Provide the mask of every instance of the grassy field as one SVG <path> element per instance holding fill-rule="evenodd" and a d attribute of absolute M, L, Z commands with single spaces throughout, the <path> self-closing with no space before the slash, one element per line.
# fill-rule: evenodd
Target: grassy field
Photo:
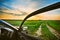
<path fill-rule="evenodd" d="M 25 21 L 25 23 L 23 25 L 28 27 L 28 30 L 30 34 L 34 34 L 35 32 L 39 27 L 42 22 L 43 21 L 37 20 L 29 20 Z M 22 20 L 4 20 L 6 21 L 14 26 L 19 26 L 21 24 Z"/>
<path fill-rule="evenodd" d="M 56 36 L 51 33 L 46 26 L 46 24 L 44 22 L 42 25 L 42 35 L 41 36 L 43 40 L 58 40 Z"/>
<path fill-rule="evenodd" d="M 60 20 L 51 20 L 53 21 L 50 20 L 48 21 L 47 21 L 50 26 L 60 33 Z"/>
<path fill-rule="evenodd" d="M 33 33 L 38 29 L 42 22 L 42 21 L 37 20 L 39 21 L 35 20 L 31 20 L 27 21 L 23 24 L 27 26 L 28 26 L 28 30 Z"/>
<path fill-rule="evenodd" d="M 43 21 L 39 20 L 29 20 L 25 21 L 25 22 L 26 23 L 22 24 L 28 27 L 28 30 L 30 34 L 34 34 L 37 30 L 41 24 L 43 24 L 42 27 L 42 36 L 39 36 L 43 38 L 43 40 L 59 40 L 54 36 L 55 35 L 51 33 L 46 26 L 46 22 L 47 23 L 53 28 L 59 32 L 60 32 L 60 21 L 54 20 L 41 20 Z M 11 24 L 15 26 L 19 26 L 20 25 L 22 21 L 20 20 L 4 20 Z"/>
<path fill-rule="evenodd" d="M 20 20 L 4 20 L 7 22 L 13 25 L 14 26 L 19 26 L 20 25 L 22 21 Z"/>

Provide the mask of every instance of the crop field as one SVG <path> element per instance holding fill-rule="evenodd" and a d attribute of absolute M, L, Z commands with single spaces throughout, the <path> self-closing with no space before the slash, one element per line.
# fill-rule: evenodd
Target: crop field
<path fill-rule="evenodd" d="M 27 20 L 29 21 L 24 21 L 26 22 L 22 25 L 29 27 L 28 28 L 29 33 L 34 34 L 34 33 L 39 27 L 42 22 L 43 21 L 37 20 L 39 21 L 35 20 Z M 21 24 L 22 20 L 18 21 L 20 20 L 4 20 L 6 21 L 14 26 L 19 26 Z"/>
<path fill-rule="evenodd" d="M 43 22 L 42 29 L 42 34 L 43 40 L 58 40 L 57 37 L 50 32 L 44 23 Z"/>
<path fill-rule="evenodd" d="M 35 33 L 38 29 L 40 26 L 41 25 L 41 33 L 43 34 L 38 37 L 41 37 L 43 40 L 60 40 L 60 39 L 57 38 L 53 33 L 47 28 L 46 24 L 48 25 L 55 30 L 60 34 L 60 20 L 43 20 L 41 21 L 41 20 L 27 20 L 27 21 L 25 21 L 25 23 L 22 25 L 25 26 L 29 28 L 26 30 L 32 35 L 34 34 L 35 35 L 36 33 Z M 21 24 L 22 20 L 4 20 L 13 25 L 13 26 L 19 26 Z M 42 24 L 42 25 L 41 24 Z"/>
<path fill-rule="evenodd" d="M 60 20 L 53 20 L 51 21 L 52 20 L 48 21 L 48 23 L 49 25 L 60 33 Z"/>

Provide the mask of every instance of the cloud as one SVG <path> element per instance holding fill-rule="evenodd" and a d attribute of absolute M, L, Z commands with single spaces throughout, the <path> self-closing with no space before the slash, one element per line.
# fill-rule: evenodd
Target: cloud
<path fill-rule="evenodd" d="M 15 1 L 10 4 L 10 5 L 7 3 L 4 4 L 10 6 L 14 9 L 12 10 L 5 11 L 5 10 L 3 11 L 16 14 L 24 14 L 19 12 L 22 11 L 27 13 L 27 14 L 23 16 L 16 16 L 12 15 L 14 16 L 10 15 L 6 15 L 8 14 L 1 15 L 1 18 L 4 19 L 23 19 L 29 14 L 32 12 L 33 12 L 39 8 L 40 8 L 40 4 L 39 6 L 40 3 L 38 1 L 26 0 L 13 0 Z M 48 19 L 46 20 L 51 19 L 53 20 L 53 19 L 57 20 L 55 19 L 60 20 L 59 17 L 60 17 L 59 13 L 60 14 L 60 9 L 58 9 L 59 11 L 57 11 L 55 10 L 43 13 L 36 16 L 34 16 L 28 19 L 33 20 L 41 20 L 39 19 L 43 20 Z M 58 14 L 57 15 L 57 16 L 54 15 Z M 42 3 L 41 2 L 41 4 L 42 4 Z M 42 7 L 42 6 L 41 5 L 41 7 Z M 18 11 L 19 10 L 21 11 Z M 7 16 L 8 16 L 8 17 L 7 18 Z"/>
<path fill-rule="evenodd" d="M 22 11 L 24 11 L 28 13 L 30 13 L 36 10 L 38 5 L 37 6 L 38 3 L 34 1 L 34 2 L 30 0 L 31 1 L 26 1 L 27 4 L 21 5 L 23 4 L 13 4 L 12 7 L 18 9 Z"/>
<path fill-rule="evenodd" d="M 60 20 L 60 15 L 42 15 L 43 17 L 39 19 L 44 20 Z"/>

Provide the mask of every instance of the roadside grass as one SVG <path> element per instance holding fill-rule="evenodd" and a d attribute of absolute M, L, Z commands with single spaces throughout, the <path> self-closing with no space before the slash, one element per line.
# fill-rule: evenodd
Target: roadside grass
<path fill-rule="evenodd" d="M 34 34 L 37 30 L 41 24 L 43 22 L 39 20 L 29 20 L 27 21 L 23 24 L 27 26 L 30 33 L 34 35 Z"/>
<path fill-rule="evenodd" d="M 28 27 L 27 31 L 28 31 L 29 34 L 34 35 L 37 30 L 42 23 L 43 23 L 42 28 L 42 34 L 43 35 L 39 36 L 43 38 L 43 40 L 59 40 L 54 36 L 56 35 L 54 35 L 50 32 L 46 26 L 46 22 L 51 26 L 53 26 L 51 27 L 60 32 L 60 21 L 52 20 L 41 20 L 43 21 L 39 20 L 26 20 L 24 24 L 23 25 Z M 22 20 L 4 20 L 6 21 L 14 26 L 19 26 L 21 24 Z"/>
<path fill-rule="evenodd" d="M 43 23 L 42 26 L 42 32 L 41 30 L 42 33 L 41 38 L 44 40 L 58 40 L 56 36 L 50 32 L 46 26 L 47 25 Z"/>
<path fill-rule="evenodd" d="M 26 20 L 23 25 L 23 26 L 27 26 L 29 28 L 27 30 L 29 34 L 34 35 L 37 30 L 42 22 L 43 21 L 37 20 Z M 19 26 L 21 24 L 22 20 L 4 20 L 6 21 L 14 26 Z"/>
<path fill-rule="evenodd" d="M 60 20 L 49 20 L 47 21 L 48 25 L 49 25 L 56 30 L 56 31 L 60 33 Z"/>
<path fill-rule="evenodd" d="M 19 26 L 21 24 L 22 20 L 4 20 L 14 26 Z"/>

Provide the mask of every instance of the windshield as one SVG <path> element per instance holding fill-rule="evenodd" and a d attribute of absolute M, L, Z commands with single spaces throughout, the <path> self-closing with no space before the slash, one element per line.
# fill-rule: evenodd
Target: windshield
<path fill-rule="evenodd" d="M 59 39 L 60 35 L 60 8 L 47 12 L 33 16 L 27 19 L 22 26 L 23 30 L 23 32 L 27 33 L 26 34 L 38 37 L 42 38 L 44 40 L 59 40 L 60 38 Z M 13 25 L 14 27 L 19 28 L 20 24 L 21 24 L 23 19 L 28 15 L 33 12 L 39 9 L 43 8 L 47 6 L 55 3 L 60 2 L 60 0 L 49 0 L 51 1 L 47 0 L 0 0 L 0 19 L 4 20 L 9 23 Z M 57 37 L 57 35 L 58 35 L 58 36 Z"/>

